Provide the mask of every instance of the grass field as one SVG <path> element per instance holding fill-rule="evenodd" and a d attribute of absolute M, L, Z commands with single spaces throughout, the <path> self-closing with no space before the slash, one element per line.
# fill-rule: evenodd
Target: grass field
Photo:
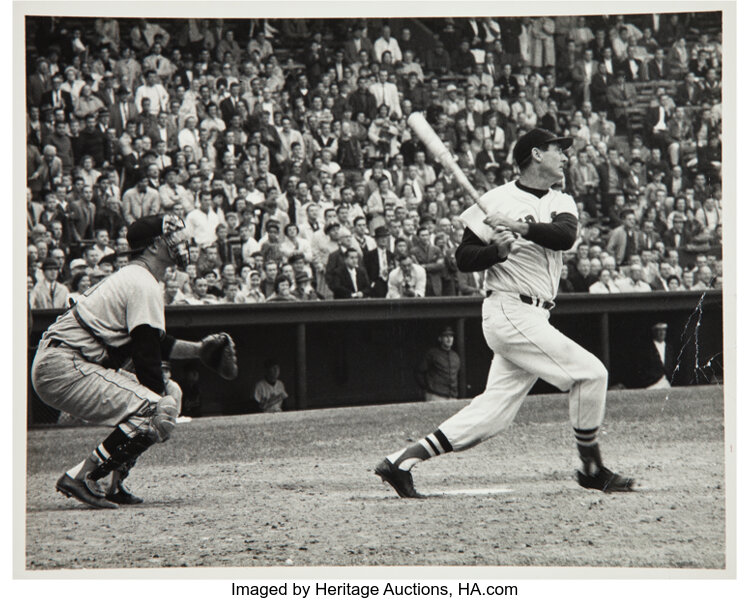
<path fill-rule="evenodd" d="M 638 493 L 609 495 L 580 488 L 571 477 L 577 461 L 564 395 L 529 397 L 509 430 L 474 449 L 432 460 L 414 469 L 416 488 L 430 497 L 422 500 L 402 500 L 371 472 L 382 456 L 432 431 L 466 402 L 451 401 L 197 419 L 182 425 L 169 443 L 151 448 L 140 460 L 129 480 L 132 489 L 147 500 L 143 505 L 99 512 L 54 492 L 55 481 L 65 469 L 82 459 L 108 431 L 92 427 L 30 431 L 28 441 L 26 568 L 31 569 L 210 566 L 357 565 L 494 565 L 664 567 L 722 569 L 725 565 L 725 485 L 722 387 L 678 388 L 670 392 L 624 391 L 610 393 L 601 444 L 606 465 L 637 479 Z"/>

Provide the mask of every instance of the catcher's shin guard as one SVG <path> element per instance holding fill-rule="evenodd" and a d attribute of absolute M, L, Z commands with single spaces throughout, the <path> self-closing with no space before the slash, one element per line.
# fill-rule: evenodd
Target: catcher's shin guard
<path fill-rule="evenodd" d="M 93 453 L 102 461 L 88 474 L 91 479 L 98 480 L 106 476 L 113 471 L 125 467 L 123 479 L 135 463 L 136 459 L 156 441 L 146 433 L 139 432 L 131 438 L 118 426 L 96 449 Z"/>

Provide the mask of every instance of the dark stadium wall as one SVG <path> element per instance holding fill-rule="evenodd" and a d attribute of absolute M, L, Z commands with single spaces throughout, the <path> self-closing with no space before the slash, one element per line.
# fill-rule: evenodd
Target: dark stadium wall
<path fill-rule="evenodd" d="M 285 409 L 318 408 L 417 401 L 422 398 L 413 373 L 426 350 L 435 343 L 438 334 L 447 324 L 464 333 L 463 341 L 458 334 L 454 346 L 462 355 L 466 398 L 482 392 L 492 355 L 482 336 L 479 299 L 452 299 L 448 300 L 428 299 L 415 303 L 340 302 L 333 308 L 300 303 L 279 308 L 269 305 L 228 307 L 224 310 L 201 310 L 208 307 L 181 307 L 167 310 L 168 330 L 178 337 L 195 340 L 218 330 L 228 331 L 236 341 L 240 367 L 239 378 L 227 383 L 196 362 L 173 364 L 173 376 L 188 396 L 197 390 L 189 385 L 188 371 L 198 371 L 199 409 L 191 408 L 185 412 L 196 416 L 240 414 L 257 410 L 252 397 L 255 383 L 263 377 L 263 362 L 270 357 L 279 360 L 282 380 L 292 400 Z M 669 325 L 667 341 L 681 358 L 674 380 L 677 385 L 717 382 L 723 378 L 723 342 L 721 293 L 717 291 L 709 295 L 700 306 L 700 294 L 662 295 L 619 295 L 597 298 L 587 295 L 562 297 L 550 321 L 566 335 L 609 364 L 610 386 L 639 387 L 639 360 L 650 343 L 650 327 L 661 320 Z M 40 402 L 29 387 L 29 424 L 55 423 L 58 413 Z M 36 311 L 29 360 L 42 330 L 55 318 L 56 311 Z M 305 319 L 304 368 L 299 370 L 299 319 Z M 531 393 L 553 392 L 556 388 L 539 381 Z M 301 402 L 299 384 L 304 381 L 305 401 Z M 602 332 L 604 314 L 607 330 Z"/>

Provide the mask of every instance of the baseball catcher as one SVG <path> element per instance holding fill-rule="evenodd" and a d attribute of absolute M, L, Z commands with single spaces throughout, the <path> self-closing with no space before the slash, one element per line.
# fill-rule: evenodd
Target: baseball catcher
<path fill-rule="evenodd" d="M 43 335 L 32 365 L 32 383 L 39 396 L 46 404 L 92 423 L 114 426 L 113 430 L 85 460 L 69 469 L 57 480 L 56 489 L 65 495 L 96 508 L 116 508 L 122 504 L 137 504 L 144 501 L 129 491 L 124 482 L 139 456 L 152 445 L 169 440 L 181 408 L 182 393 L 177 383 L 162 378 L 161 361 L 198 358 L 225 378 L 231 379 L 237 376 L 237 361 L 234 343 L 227 333 L 210 335 L 199 342 L 180 340 L 166 334 L 163 296 L 159 283 L 167 268 L 175 264 L 184 269 L 188 262 L 187 237 L 183 220 L 173 215 L 153 215 L 136 220 L 128 229 L 131 262 L 86 291 L 76 304 L 58 318 Z M 109 484 L 100 484 L 111 473 Z"/>

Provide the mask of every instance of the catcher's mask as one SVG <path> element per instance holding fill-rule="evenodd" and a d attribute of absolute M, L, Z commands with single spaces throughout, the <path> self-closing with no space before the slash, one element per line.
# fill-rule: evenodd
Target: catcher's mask
<path fill-rule="evenodd" d="M 175 215 L 168 214 L 163 216 L 162 227 L 162 236 L 168 248 L 169 255 L 179 268 L 184 270 L 190 262 L 188 248 L 188 235 L 183 220 Z"/>

